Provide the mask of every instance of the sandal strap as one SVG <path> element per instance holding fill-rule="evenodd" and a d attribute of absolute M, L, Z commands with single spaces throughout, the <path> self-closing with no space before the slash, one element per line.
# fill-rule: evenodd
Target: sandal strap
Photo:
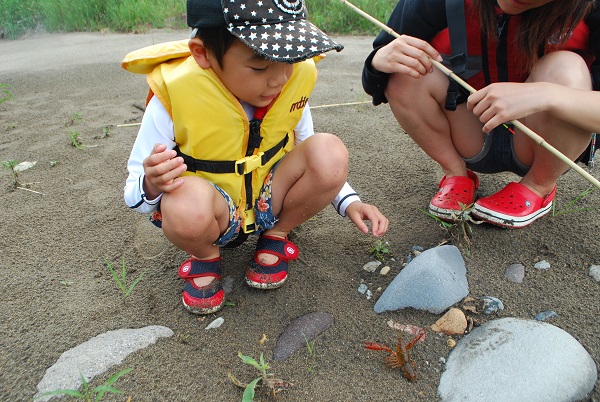
<path fill-rule="evenodd" d="M 191 279 L 199 277 L 210 276 L 216 277 L 217 279 L 221 279 L 221 268 L 220 264 L 221 258 L 220 256 L 216 258 L 207 260 L 200 260 L 195 258 L 191 258 L 187 260 L 179 267 L 178 274 L 181 279 Z"/>
<path fill-rule="evenodd" d="M 277 237 L 261 235 L 257 242 L 255 255 L 262 253 L 271 254 L 276 256 L 285 261 L 298 259 L 299 251 L 297 246 L 286 238 L 282 239 Z"/>

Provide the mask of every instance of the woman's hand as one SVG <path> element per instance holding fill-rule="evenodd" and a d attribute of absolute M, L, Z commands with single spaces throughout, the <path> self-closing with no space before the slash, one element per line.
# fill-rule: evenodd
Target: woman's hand
<path fill-rule="evenodd" d="M 386 73 L 401 73 L 415 78 L 419 78 L 433 71 L 433 64 L 431 59 L 442 61 L 440 54 L 427 42 L 417 38 L 405 35 L 401 36 L 378 50 L 373 57 L 371 65 L 375 70 Z"/>

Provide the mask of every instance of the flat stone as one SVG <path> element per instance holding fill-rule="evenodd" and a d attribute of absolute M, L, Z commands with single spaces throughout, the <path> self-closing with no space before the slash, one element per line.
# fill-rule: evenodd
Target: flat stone
<path fill-rule="evenodd" d="M 546 401 L 579 401 L 592 391 L 597 379 L 597 370 L 593 359 L 581 344 L 564 330 L 545 322 L 512 318 L 505 318 L 490 321 L 474 330 L 460 340 L 449 356 L 438 387 L 438 395 L 443 402 L 494 402 L 517 401 L 539 402 Z"/>
<path fill-rule="evenodd" d="M 457 246 L 445 245 L 426 250 L 413 259 L 399 273 L 384 291 L 375 304 L 374 311 L 380 313 L 410 307 L 431 312 L 435 314 L 440 314 L 457 302 L 461 300 L 468 295 L 468 285 L 464 260 Z"/>
<path fill-rule="evenodd" d="M 169 337 L 174 334 L 172 330 L 163 326 L 149 326 L 137 329 L 122 329 L 106 332 L 62 353 L 56 363 L 46 370 L 45 375 L 37 386 L 38 395 L 51 391 L 62 389 L 78 389 L 82 385 L 81 376 L 89 383 L 94 377 L 121 363 L 127 356 L 154 343 L 161 337 Z M 53 396 L 37 399 L 41 401 L 49 401 Z"/>
<path fill-rule="evenodd" d="M 303 347 L 306 347 L 307 343 L 313 340 L 319 335 L 333 325 L 334 319 L 332 314 L 324 312 L 314 312 L 302 316 L 295 319 L 287 326 L 279 337 L 276 345 L 273 351 L 273 360 L 284 360 Z"/>

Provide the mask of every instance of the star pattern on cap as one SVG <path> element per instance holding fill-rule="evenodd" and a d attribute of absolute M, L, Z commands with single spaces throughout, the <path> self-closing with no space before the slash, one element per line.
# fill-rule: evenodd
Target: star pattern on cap
<path fill-rule="evenodd" d="M 229 31 L 258 53 L 270 60 L 288 62 L 296 62 L 334 49 L 341 50 L 342 46 L 333 41 L 311 23 L 305 20 L 306 12 L 304 1 L 300 0 L 228 0 L 229 7 L 224 7 L 223 11 Z"/>

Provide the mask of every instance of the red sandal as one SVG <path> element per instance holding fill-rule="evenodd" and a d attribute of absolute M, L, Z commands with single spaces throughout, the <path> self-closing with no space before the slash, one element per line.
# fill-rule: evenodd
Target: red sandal
<path fill-rule="evenodd" d="M 550 212 L 556 192 L 556 187 L 544 198 L 540 197 L 532 191 L 520 183 L 510 182 L 505 188 L 494 194 L 488 197 L 481 198 L 475 202 L 472 214 L 477 217 L 492 224 L 509 228 L 518 228 L 527 226 Z"/>
<path fill-rule="evenodd" d="M 185 308 L 195 314 L 211 314 L 221 309 L 224 303 L 224 292 L 222 288 L 220 263 L 221 257 L 207 260 L 201 260 L 194 258 L 186 260 L 179 268 L 178 274 L 185 282 L 182 297 L 182 302 Z M 214 278 L 207 286 L 198 287 L 192 279 L 202 277 L 210 277 Z"/>
<path fill-rule="evenodd" d="M 256 250 L 253 259 L 249 262 L 245 276 L 245 280 L 249 286 L 260 289 L 274 289 L 283 285 L 287 278 L 288 261 L 298 259 L 299 250 L 296 245 L 291 242 L 286 238 L 284 239 L 271 236 L 261 235 L 257 241 Z M 277 256 L 279 259 L 275 264 L 266 265 L 258 261 L 258 254 L 265 253 Z"/>
<path fill-rule="evenodd" d="M 479 181 L 477 176 L 472 170 L 467 170 L 468 177 L 461 176 L 443 177 L 440 182 L 438 191 L 431 200 L 428 209 L 429 213 L 443 220 L 454 221 L 457 216 L 463 214 L 465 210 L 470 208 L 474 201 L 476 192 L 479 186 Z"/>

